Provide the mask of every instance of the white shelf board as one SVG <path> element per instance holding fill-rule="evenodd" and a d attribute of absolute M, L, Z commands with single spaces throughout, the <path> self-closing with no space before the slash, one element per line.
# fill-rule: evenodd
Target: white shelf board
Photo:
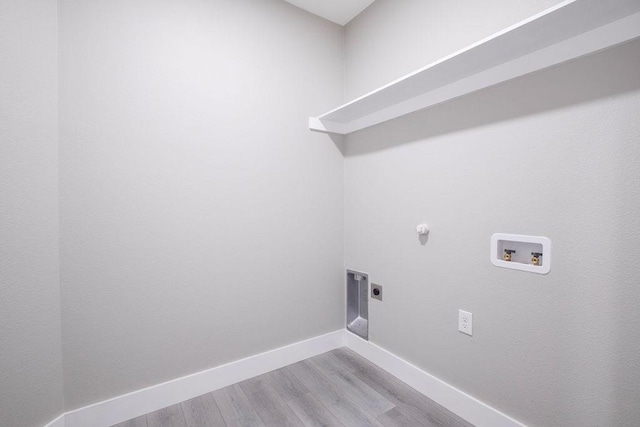
<path fill-rule="evenodd" d="M 640 37 L 640 0 L 567 0 L 555 6 L 384 86 L 318 117 L 309 117 L 309 126 L 311 130 L 341 134 L 346 134 L 378 124 L 514 78 L 619 44 Z"/>

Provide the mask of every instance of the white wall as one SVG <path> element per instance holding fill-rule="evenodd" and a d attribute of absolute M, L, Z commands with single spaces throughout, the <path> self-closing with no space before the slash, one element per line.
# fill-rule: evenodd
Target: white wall
<path fill-rule="evenodd" d="M 453 1 L 433 0 L 404 0 L 400 1 L 378 0 L 345 27 L 345 91 L 347 99 L 352 99 L 470 45 L 505 28 L 561 2 L 561 0 L 457 0 Z"/>
<path fill-rule="evenodd" d="M 98 1 L 60 0 L 58 34 L 55 1 L 3 2 L 0 17 L 0 224 L 0 349 L 0 426 L 39 426 L 63 411 L 60 335 L 60 289 L 62 302 L 65 397 L 68 410 L 344 326 L 343 265 L 371 273 L 371 280 L 384 285 L 385 301 L 371 304 L 370 340 L 530 425 L 633 425 L 639 418 L 640 340 L 629 324 L 639 322 L 636 261 L 640 202 L 639 177 L 640 41 L 513 81 L 349 136 L 344 164 L 339 144 L 306 129 L 306 116 L 328 110 L 342 101 L 342 60 L 346 51 L 346 95 L 355 97 L 557 2 L 550 0 L 511 2 L 377 1 L 346 28 L 343 52 L 343 29 L 276 0 Z M 495 231 L 547 235 L 554 243 L 554 266 L 545 277 L 492 267 L 488 260 L 489 236 Z M 57 82 L 60 88 L 60 217 L 62 290 L 58 282 Z M 458 308 L 474 312 L 474 337 L 455 331 Z M 413 228 L 423 220 L 433 227 L 428 243 L 421 245 Z M 59 33 L 60 75 L 56 72 Z"/>
<path fill-rule="evenodd" d="M 345 185 L 346 266 L 370 272 L 370 280 L 384 286 L 384 302 L 370 306 L 370 340 L 530 426 L 632 426 L 639 421 L 640 337 L 628 324 L 640 322 L 637 264 L 640 197 L 639 143 L 640 131 L 640 41 L 632 43 L 546 70 L 350 135 L 346 142 Z M 485 28 L 470 26 L 461 6 L 442 1 L 377 1 L 346 28 L 347 93 L 355 96 L 460 47 L 433 35 L 430 23 L 461 13 L 461 21 L 446 18 L 444 31 L 465 45 L 537 11 L 544 2 L 519 2 L 493 9 L 502 2 L 482 2 L 492 13 L 475 14 Z M 489 260 L 490 236 L 494 231 L 548 236 L 553 242 L 553 267 L 546 276 L 493 267 Z M 458 308 L 474 313 L 474 337 L 457 332 Z M 425 220 L 432 227 L 428 242 L 420 244 L 414 227 Z"/>
<path fill-rule="evenodd" d="M 61 259 L 64 366 L 67 408 L 71 409 L 343 327 L 343 158 L 338 145 L 307 130 L 306 116 L 342 102 L 342 28 L 304 12 L 280 0 L 96 1 L 60 0 L 60 123 Z"/>
<path fill-rule="evenodd" d="M 4 427 L 19 427 L 41 425 L 63 412 L 60 336 L 60 295 L 58 261 L 57 106 L 56 78 L 57 48 L 56 2 L 45 0 L 4 1 L 0 2 L 0 425 Z"/>

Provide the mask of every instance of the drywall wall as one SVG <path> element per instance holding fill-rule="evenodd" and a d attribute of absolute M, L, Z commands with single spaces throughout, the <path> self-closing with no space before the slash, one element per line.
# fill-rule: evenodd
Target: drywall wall
<path fill-rule="evenodd" d="M 342 28 L 279 0 L 95 1 L 60 0 L 60 160 L 61 270 L 63 305 L 63 343 L 66 401 L 68 410 L 341 328 L 344 323 L 343 159 L 339 144 L 308 131 L 306 117 L 342 102 Z"/>
<path fill-rule="evenodd" d="M 640 337 L 630 325 L 640 322 L 638 283 L 640 278 L 635 258 L 639 236 L 640 183 L 640 123 L 637 118 L 640 107 L 640 42 L 637 41 L 534 74 L 350 135 L 346 141 L 345 177 L 346 267 L 369 272 L 371 281 L 384 286 L 384 302 L 370 302 L 370 340 L 526 424 L 534 426 L 632 426 L 639 421 Z M 518 8 L 535 8 L 537 2 L 516 2 L 482 15 L 486 28 L 469 27 L 462 7 L 443 1 L 377 1 L 346 28 L 348 93 L 356 95 L 409 71 L 450 46 L 428 32 L 441 16 L 461 15 L 460 21 L 448 17 L 445 31 L 467 43 L 499 28 L 489 28 L 491 22 L 508 25 L 520 18 Z M 549 236 L 553 245 L 553 264 L 547 276 L 494 267 L 489 260 L 490 236 L 496 232 Z M 473 312 L 473 338 L 456 331 L 458 309 Z M 419 240 L 414 226 L 426 221 L 432 229 L 426 241 Z"/>
<path fill-rule="evenodd" d="M 345 61 L 345 93 L 347 99 L 353 99 L 444 57 L 561 2 L 560 0 L 531 0 L 523 1 L 503 0 L 459 0 L 452 2 L 437 0 L 412 0 L 394 1 L 384 0 L 375 2 L 346 26 Z"/>
<path fill-rule="evenodd" d="M 61 348 L 60 343 L 60 298 L 58 258 L 57 109 L 57 47 L 56 2 L 43 0 L 0 1 L 0 334 L 0 426 L 19 427 L 43 425 L 63 412 Z"/>

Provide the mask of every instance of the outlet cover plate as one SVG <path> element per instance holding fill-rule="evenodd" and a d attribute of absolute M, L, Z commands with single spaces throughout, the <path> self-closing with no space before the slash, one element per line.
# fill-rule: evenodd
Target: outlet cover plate
<path fill-rule="evenodd" d="M 371 286 L 371 298 L 381 301 L 382 301 L 382 286 L 377 284 L 372 283 Z"/>
<path fill-rule="evenodd" d="M 459 321 L 458 330 L 463 333 L 472 336 L 472 313 L 463 310 L 459 310 Z"/>

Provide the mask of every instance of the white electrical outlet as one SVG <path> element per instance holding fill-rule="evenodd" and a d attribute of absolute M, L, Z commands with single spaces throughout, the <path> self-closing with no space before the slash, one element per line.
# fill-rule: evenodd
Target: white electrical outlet
<path fill-rule="evenodd" d="M 459 324 L 458 328 L 460 332 L 467 334 L 472 336 L 472 313 L 463 310 L 459 310 Z"/>

